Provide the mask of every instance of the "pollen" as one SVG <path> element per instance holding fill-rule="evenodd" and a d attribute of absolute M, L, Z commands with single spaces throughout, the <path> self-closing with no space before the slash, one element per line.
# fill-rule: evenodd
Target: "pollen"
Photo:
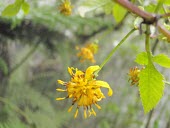
<path fill-rule="evenodd" d="M 98 104 L 98 102 L 105 98 L 104 94 L 102 93 L 101 88 L 103 87 L 108 89 L 108 96 L 110 96 L 114 93 L 113 92 L 108 83 L 104 81 L 98 80 L 96 80 L 94 73 L 96 71 L 100 69 L 101 68 L 97 65 L 95 66 L 91 66 L 87 68 L 85 72 L 82 71 L 76 68 L 76 69 L 68 67 L 68 71 L 71 77 L 69 82 L 63 82 L 62 80 L 58 80 L 58 83 L 62 85 L 64 85 L 65 89 L 57 89 L 57 91 L 62 92 L 66 91 L 67 92 L 66 97 L 60 98 L 56 98 L 56 100 L 72 99 L 72 105 L 68 110 L 68 112 L 72 111 L 73 106 L 76 106 L 76 111 L 74 117 L 75 119 L 78 115 L 79 109 L 80 107 L 83 108 L 84 112 L 84 118 L 86 118 L 92 115 L 96 116 L 96 112 L 94 111 L 93 106 L 96 106 L 96 108 L 101 109 L 101 108 Z"/>

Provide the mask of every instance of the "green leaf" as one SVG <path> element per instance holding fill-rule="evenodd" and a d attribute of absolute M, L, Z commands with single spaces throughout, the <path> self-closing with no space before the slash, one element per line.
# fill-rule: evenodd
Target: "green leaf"
<path fill-rule="evenodd" d="M 30 9 L 30 5 L 26 2 L 25 1 L 22 5 L 22 9 L 26 15 L 27 14 L 28 14 Z"/>
<path fill-rule="evenodd" d="M 158 103 L 163 95 L 164 87 L 164 81 L 163 83 L 164 78 L 161 73 L 159 73 L 151 62 L 146 66 L 146 68 L 141 71 L 139 77 L 139 88 L 140 96 L 142 101 L 143 109 L 144 107 L 144 112 L 147 113 L 155 107 Z"/>
<path fill-rule="evenodd" d="M 127 10 L 122 7 L 118 4 L 115 4 L 113 8 L 113 15 L 116 21 L 116 22 L 120 22 L 124 17 L 127 11 Z"/>
<path fill-rule="evenodd" d="M 157 55 L 153 57 L 153 61 L 157 63 L 158 64 L 163 67 L 170 68 L 170 58 L 168 58 L 168 56 L 164 54 L 161 54 Z"/>
<path fill-rule="evenodd" d="M 14 16 L 19 12 L 20 8 L 21 7 L 16 4 L 11 4 L 7 6 L 2 12 L 2 16 Z"/>
<path fill-rule="evenodd" d="M 8 5 L 2 12 L 2 16 L 13 16 L 17 15 L 17 14 L 19 11 L 23 2 L 25 1 L 23 0 L 16 0 L 15 3 Z"/>
<path fill-rule="evenodd" d="M 8 67 L 5 61 L 1 58 L 0 59 L 0 69 L 6 76 L 8 73 Z"/>
<path fill-rule="evenodd" d="M 148 63 L 148 57 L 146 52 L 142 52 L 138 54 L 135 60 L 135 62 L 137 62 L 139 64 L 143 65 L 147 65 Z"/>

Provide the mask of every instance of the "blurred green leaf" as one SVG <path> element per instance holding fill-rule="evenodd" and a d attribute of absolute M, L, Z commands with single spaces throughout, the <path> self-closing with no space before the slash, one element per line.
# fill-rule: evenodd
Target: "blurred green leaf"
<path fill-rule="evenodd" d="M 8 67 L 5 61 L 1 58 L 0 59 L 0 69 L 6 76 L 8 73 Z"/>
<path fill-rule="evenodd" d="M 115 4 L 113 8 L 113 15 L 116 21 L 116 22 L 120 22 L 124 17 L 127 11 L 127 10 L 123 8 L 123 7 L 118 4 Z"/>
<path fill-rule="evenodd" d="M 27 14 L 28 14 L 30 9 L 30 5 L 26 2 L 25 1 L 22 5 L 22 9 L 26 15 Z"/>
<path fill-rule="evenodd" d="M 144 107 L 144 112 L 147 113 L 155 107 L 158 103 L 163 95 L 164 87 L 164 81 L 163 83 L 164 78 L 161 73 L 159 73 L 151 62 L 149 62 L 145 69 L 143 69 L 140 73 L 139 78 L 140 78 L 139 82 L 139 86 L 140 96 L 142 101 L 143 109 Z"/>
<path fill-rule="evenodd" d="M 138 54 L 135 60 L 135 62 L 137 62 L 139 64 L 143 65 L 147 65 L 148 64 L 148 60 L 147 53 L 146 52 L 142 52 Z"/>
<path fill-rule="evenodd" d="M 167 55 L 163 54 L 158 54 L 160 55 L 157 55 L 153 57 L 153 61 L 157 63 L 158 64 L 163 67 L 170 68 L 170 59 Z"/>
<path fill-rule="evenodd" d="M 2 16 L 14 16 L 19 12 L 20 8 L 20 6 L 16 4 L 11 4 L 7 6 L 2 12 Z"/>
<path fill-rule="evenodd" d="M 16 13 L 18 13 L 20 9 L 22 4 L 23 4 L 24 0 L 16 0 L 15 3 L 8 5 L 2 12 L 2 16 L 14 16 L 18 14 Z"/>

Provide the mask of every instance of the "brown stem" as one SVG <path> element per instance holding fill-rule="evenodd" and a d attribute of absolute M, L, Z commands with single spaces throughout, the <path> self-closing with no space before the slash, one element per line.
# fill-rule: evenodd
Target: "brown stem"
<path fill-rule="evenodd" d="M 127 0 L 111 0 L 115 2 L 116 2 L 131 12 L 139 16 L 140 17 L 142 17 L 144 21 L 143 23 L 148 24 L 152 24 L 156 23 L 158 27 L 159 32 L 160 32 L 165 36 L 167 37 L 168 42 L 170 42 L 170 32 L 161 24 L 156 22 L 161 18 L 163 18 L 159 15 L 155 14 L 152 14 L 140 9 L 135 5 Z M 165 17 L 169 16 L 170 14 L 167 13 L 167 14 L 161 16 Z"/>
<path fill-rule="evenodd" d="M 170 13 L 167 13 L 160 15 L 160 18 L 165 18 L 170 17 Z"/>
<path fill-rule="evenodd" d="M 145 23 L 150 24 L 154 23 L 157 19 L 156 20 L 156 15 L 152 14 L 142 10 L 132 3 L 127 0 L 112 0 L 116 2 L 131 12 L 143 18 Z"/>

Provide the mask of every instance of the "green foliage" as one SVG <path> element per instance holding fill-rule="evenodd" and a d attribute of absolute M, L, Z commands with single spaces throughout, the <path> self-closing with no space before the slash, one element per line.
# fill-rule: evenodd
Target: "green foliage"
<path fill-rule="evenodd" d="M 101 10 L 103 7 L 104 11 L 106 9 L 107 14 L 109 12 L 110 12 L 109 8 L 105 8 L 109 6 L 107 5 L 110 5 L 111 1 L 111 0 L 87 0 L 83 2 L 81 6 L 82 7 L 86 10 L 82 11 L 81 10 L 80 8 L 80 15 L 84 16 L 87 12 L 93 11 L 100 8 Z"/>
<path fill-rule="evenodd" d="M 0 69 L 6 76 L 8 73 L 8 67 L 5 61 L 0 57 Z"/>
<path fill-rule="evenodd" d="M 142 52 L 138 54 L 135 60 L 135 62 L 137 62 L 139 64 L 143 65 L 147 65 L 148 64 L 148 60 L 147 53 L 146 52 Z"/>
<path fill-rule="evenodd" d="M 170 58 L 168 58 L 168 56 L 164 54 L 161 54 L 157 55 L 153 57 L 153 61 L 160 65 L 161 66 L 166 68 L 170 68 Z"/>
<path fill-rule="evenodd" d="M 22 5 L 22 9 L 26 15 L 27 14 L 28 14 L 30 9 L 30 5 L 26 2 L 25 1 Z"/>
<path fill-rule="evenodd" d="M 24 0 L 17 0 L 12 4 L 8 5 L 2 12 L 2 16 L 9 16 L 9 17 L 17 15 L 21 8 L 22 8 L 22 9 L 26 15 L 27 13 L 28 15 L 29 9 L 29 5 L 26 1 L 25 3 Z"/>
<path fill-rule="evenodd" d="M 149 62 L 145 69 L 144 69 L 140 72 L 139 79 L 140 77 L 139 82 L 139 87 L 140 95 L 142 102 L 143 107 L 145 112 L 146 113 L 153 109 L 157 104 L 162 97 L 163 96 L 164 86 L 164 81 L 163 83 L 164 78 L 161 73 L 159 73 L 151 62 Z"/>
<path fill-rule="evenodd" d="M 159 54 L 155 56 L 151 56 L 153 57 L 151 58 L 153 62 L 157 63 L 158 64 L 163 67 L 168 68 L 170 68 L 170 59 L 167 55 L 163 54 Z M 148 60 L 147 53 L 146 52 L 142 52 L 138 54 L 135 60 L 135 62 L 137 62 L 139 64 L 143 65 L 147 65 L 148 64 Z"/>
<path fill-rule="evenodd" d="M 120 22 L 124 17 L 127 11 L 127 10 L 123 8 L 123 7 L 118 4 L 115 4 L 113 8 L 113 15 L 116 21 L 116 22 Z"/>

